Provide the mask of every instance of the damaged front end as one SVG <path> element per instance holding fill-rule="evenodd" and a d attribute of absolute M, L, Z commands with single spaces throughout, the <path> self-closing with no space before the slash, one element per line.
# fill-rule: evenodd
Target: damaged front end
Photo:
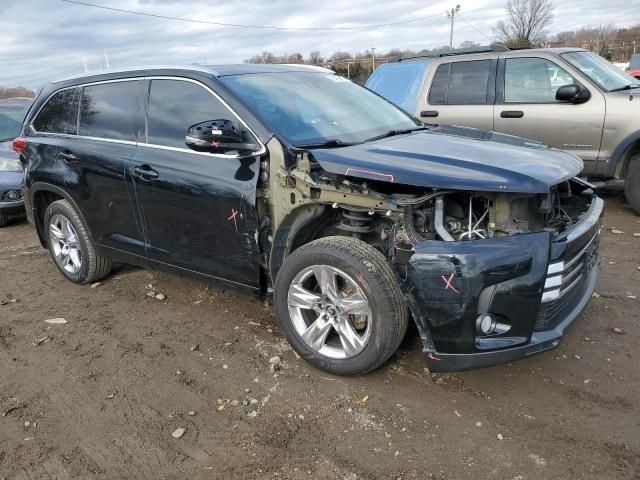
<path fill-rule="evenodd" d="M 390 173 L 346 167 L 343 173 L 330 172 L 309 152 L 301 153 L 287 163 L 278 158 L 278 149 L 271 148 L 270 172 L 263 190 L 271 220 L 263 241 L 270 275 L 273 280 L 284 258 L 299 245 L 319 236 L 346 235 L 360 239 L 376 247 L 390 260 L 401 283 L 406 301 L 422 337 L 426 364 L 432 371 L 451 371 L 490 365 L 512 360 L 555 347 L 566 328 L 586 306 L 597 280 L 597 249 L 603 202 L 594 193 L 590 185 L 578 179 L 563 179 L 543 192 L 474 191 L 396 184 Z"/>

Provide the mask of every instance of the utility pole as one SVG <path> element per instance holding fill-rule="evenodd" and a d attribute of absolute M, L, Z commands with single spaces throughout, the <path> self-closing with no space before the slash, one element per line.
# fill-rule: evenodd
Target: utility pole
<path fill-rule="evenodd" d="M 451 22 L 450 27 L 450 38 L 449 47 L 453 49 L 453 38 L 454 22 L 455 14 L 459 12 L 460 10 L 460 6 L 459 4 L 454 8 L 453 8 L 449 11 L 448 9 L 446 13 L 448 18 L 450 18 Z"/>
<path fill-rule="evenodd" d="M 376 48 L 374 47 L 371 48 L 372 54 L 372 73 L 375 69 L 375 52 Z"/>
<path fill-rule="evenodd" d="M 105 50 L 103 52 L 104 67 L 106 70 L 110 70 L 110 58 L 108 53 L 105 48 Z"/>

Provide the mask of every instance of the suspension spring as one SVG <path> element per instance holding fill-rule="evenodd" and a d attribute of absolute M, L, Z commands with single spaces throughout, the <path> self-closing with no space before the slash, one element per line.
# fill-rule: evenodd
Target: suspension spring
<path fill-rule="evenodd" d="M 342 210 L 342 220 L 336 227 L 337 229 L 351 233 L 352 236 L 356 238 L 361 238 L 361 235 L 371 232 L 373 228 L 372 224 L 373 220 L 373 216 L 369 214 L 369 209 L 350 206 L 341 206 Z"/>

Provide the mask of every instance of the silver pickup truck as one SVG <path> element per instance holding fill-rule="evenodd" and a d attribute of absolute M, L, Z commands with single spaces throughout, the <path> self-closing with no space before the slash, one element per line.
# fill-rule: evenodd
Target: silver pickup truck
<path fill-rule="evenodd" d="M 583 175 L 591 178 L 610 179 L 625 179 L 625 192 L 628 201 L 636 212 L 640 214 L 640 82 L 594 53 L 583 49 L 567 48 L 511 50 L 494 44 L 488 47 L 430 52 L 424 55 L 405 57 L 398 62 L 384 64 L 377 68 L 365 85 L 426 123 L 448 124 L 479 128 L 533 139 L 577 155 L 584 161 Z"/>

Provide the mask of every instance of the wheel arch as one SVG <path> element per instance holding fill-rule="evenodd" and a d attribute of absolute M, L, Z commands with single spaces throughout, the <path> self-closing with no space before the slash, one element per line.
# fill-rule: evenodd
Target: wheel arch
<path fill-rule="evenodd" d="M 315 239 L 327 222 L 330 210 L 325 205 L 319 204 L 312 204 L 299 207 L 295 209 L 286 216 L 280 224 L 274 234 L 269 261 L 269 267 L 271 279 L 271 284 L 275 286 L 275 280 L 279 270 L 288 255 L 301 246 Z"/>
<path fill-rule="evenodd" d="M 64 190 L 58 186 L 42 182 L 36 182 L 30 188 L 30 198 L 33 211 L 34 222 L 41 245 L 46 248 L 47 246 L 47 239 L 44 230 L 44 215 L 49 205 L 54 202 L 60 200 L 65 200 L 69 202 L 79 215 L 86 227 L 87 223 L 82 213 L 74 199 Z M 87 227 L 90 237 L 91 233 Z"/>
<path fill-rule="evenodd" d="M 640 129 L 626 137 L 616 148 L 609 160 L 607 171 L 607 175 L 608 177 L 620 179 L 625 177 L 631 158 L 640 153 Z"/>

